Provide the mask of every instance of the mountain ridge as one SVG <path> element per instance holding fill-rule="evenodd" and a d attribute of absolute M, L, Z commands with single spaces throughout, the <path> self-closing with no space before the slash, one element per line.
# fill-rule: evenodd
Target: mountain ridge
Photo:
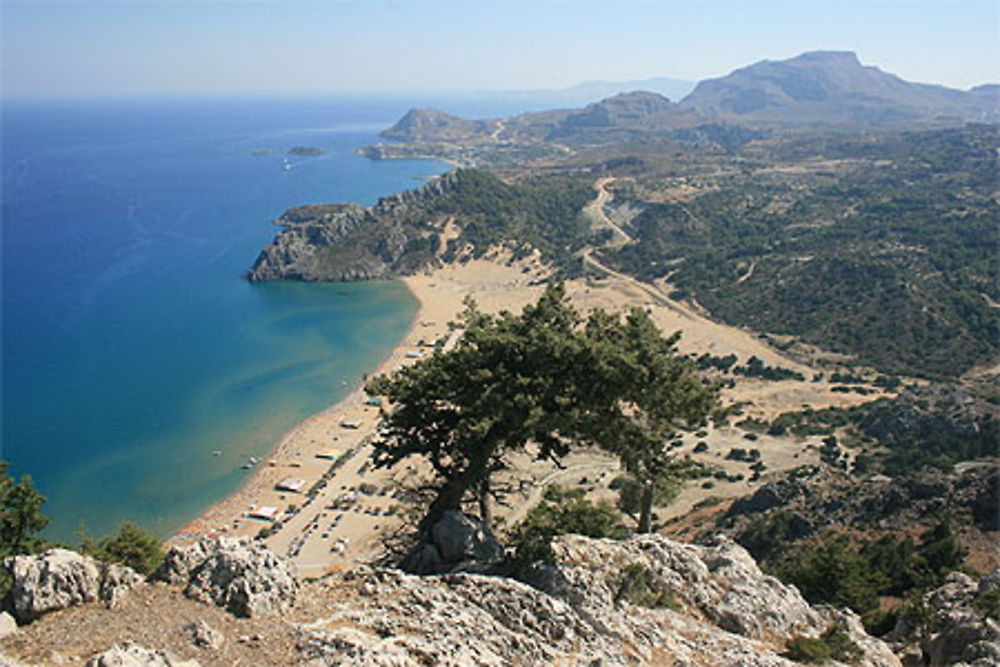
<path fill-rule="evenodd" d="M 1000 119 L 1000 84 L 986 83 L 966 91 L 935 84 L 912 82 L 871 65 L 864 65 L 853 51 L 808 51 L 786 60 L 764 60 L 735 69 L 727 75 L 699 81 L 691 92 L 677 102 L 655 92 L 636 90 L 606 97 L 583 108 L 530 112 L 502 118 L 471 120 L 433 109 L 410 109 L 401 120 L 381 134 L 384 138 L 406 142 L 478 141 L 591 143 L 607 139 L 611 129 L 623 133 L 661 134 L 718 122 L 794 127 L 813 126 L 894 126 L 911 122 L 943 124 Z M 625 113 L 614 113 L 616 107 L 631 106 Z"/>

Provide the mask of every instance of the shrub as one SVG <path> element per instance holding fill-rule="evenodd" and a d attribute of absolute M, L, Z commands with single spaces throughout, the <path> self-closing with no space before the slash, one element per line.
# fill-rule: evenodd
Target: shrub
<path fill-rule="evenodd" d="M 84 538 L 81 552 L 106 562 L 123 564 L 142 574 L 149 574 L 159 566 L 164 556 L 158 539 L 130 522 L 123 522 L 120 527 L 118 533 L 98 539 Z"/>
<path fill-rule="evenodd" d="M 822 663 L 831 659 L 850 664 L 859 661 L 863 656 L 863 651 L 850 638 L 842 628 L 834 624 L 818 638 L 812 638 L 797 636 L 787 642 L 786 647 L 786 656 L 794 661 L 810 663 Z"/>
<path fill-rule="evenodd" d="M 513 548 L 513 555 L 508 559 L 507 567 L 515 577 L 524 573 L 537 561 L 551 562 L 554 557 L 551 545 L 552 538 L 558 535 L 573 533 L 596 538 L 614 537 L 619 538 L 626 536 L 629 532 L 622 522 L 620 513 L 607 504 L 594 504 L 587 500 L 582 490 L 565 490 L 557 486 L 552 486 L 547 490 L 541 503 L 532 510 L 525 519 L 509 536 L 508 545 Z"/>
<path fill-rule="evenodd" d="M 665 583 L 654 578 L 648 569 L 643 564 L 633 563 L 625 566 L 620 580 L 617 585 L 617 589 L 614 599 L 617 602 L 624 600 L 636 605 L 651 608 L 668 608 L 676 610 L 680 608 L 680 603 L 673 591 Z"/>

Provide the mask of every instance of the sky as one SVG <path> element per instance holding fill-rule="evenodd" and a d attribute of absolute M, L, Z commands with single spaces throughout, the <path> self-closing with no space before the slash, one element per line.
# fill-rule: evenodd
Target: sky
<path fill-rule="evenodd" d="M 759 60 L 787 58 L 812 49 L 854 50 L 863 62 L 912 80 L 964 88 L 1000 80 L 1000 3 L 996 0 L 381 0 L 29 0 L 0 0 L 2 75 L 0 90 L 5 98 L 203 94 L 416 92 L 547 89 L 567 87 L 588 80 L 631 80 L 662 76 L 693 80 L 714 77 Z"/>

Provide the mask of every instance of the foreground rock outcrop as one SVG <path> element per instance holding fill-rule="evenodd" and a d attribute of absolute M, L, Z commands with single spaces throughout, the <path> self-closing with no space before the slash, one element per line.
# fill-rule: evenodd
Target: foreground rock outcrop
<path fill-rule="evenodd" d="M 1000 664 L 1000 621 L 996 618 L 1000 605 L 1000 569 L 977 581 L 960 572 L 951 573 L 943 585 L 925 594 L 922 601 L 927 617 L 920 620 L 902 618 L 889 636 L 895 639 L 906 656 L 905 665 L 939 667 L 951 665 L 967 665 L 971 667 L 989 667 Z"/>
<path fill-rule="evenodd" d="M 747 552 L 725 537 L 707 546 L 682 544 L 654 534 L 620 541 L 564 536 L 555 541 L 556 562 L 535 568 L 528 582 L 465 572 L 428 576 L 409 575 L 397 570 L 362 567 L 300 586 L 289 584 L 287 566 L 260 546 L 230 539 L 173 550 L 154 582 L 137 586 L 114 611 L 95 602 L 49 614 L 0 641 L 0 654 L 32 664 L 159 665 L 185 664 L 216 665 L 520 665 L 789 665 L 785 644 L 795 636 L 817 637 L 837 625 L 864 656 L 861 665 L 900 665 L 884 643 L 865 634 L 856 616 L 830 609 L 810 607 L 796 590 L 762 573 Z M 477 545 L 457 540 L 458 556 Z M 281 614 L 259 615 L 263 609 L 283 610 Z"/>
<path fill-rule="evenodd" d="M 141 577 L 131 569 L 120 565 L 109 565 L 65 549 L 54 548 L 35 556 L 17 556 L 8 560 L 7 568 L 13 584 L 8 598 L 10 609 L 19 624 L 31 622 L 50 612 L 76 605 L 100 601 L 112 606 L 131 588 L 142 581 Z"/>
<path fill-rule="evenodd" d="M 203 540 L 193 545 L 174 548 L 167 555 L 162 565 L 153 576 L 154 580 L 183 586 L 185 594 L 193 599 L 220 606 L 237 616 L 248 617 L 261 614 L 282 612 L 292 607 L 299 588 L 293 567 L 261 544 L 243 539 L 220 538 Z"/>

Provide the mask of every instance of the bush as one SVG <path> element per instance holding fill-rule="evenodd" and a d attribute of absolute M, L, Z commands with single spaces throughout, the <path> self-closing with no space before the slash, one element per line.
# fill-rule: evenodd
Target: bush
<path fill-rule="evenodd" d="M 634 563 L 626 566 L 617 585 L 617 590 L 614 598 L 615 602 L 625 600 L 633 604 L 649 608 L 661 608 L 680 609 L 680 603 L 673 591 L 665 583 L 654 578 L 648 569 L 642 564 Z"/>
<path fill-rule="evenodd" d="M 820 638 L 811 638 L 798 636 L 788 641 L 786 645 L 786 656 L 794 661 L 810 663 L 821 663 L 831 659 L 850 664 L 859 661 L 864 655 L 861 649 L 854 643 L 843 629 L 837 625 L 832 625 Z"/>
<path fill-rule="evenodd" d="M 832 653 L 830 647 L 820 639 L 797 636 L 787 642 L 786 647 L 786 657 L 797 662 L 814 663 L 822 663 L 832 658 Z"/>
<path fill-rule="evenodd" d="M 160 547 L 160 541 L 131 522 L 123 522 L 119 528 L 118 533 L 95 540 L 84 538 L 81 552 L 106 562 L 123 564 L 142 574 L 149 574 L 159 566 L 163 559 L 164 555 Z"/>
<path fill-rule="evenodd" d="M 558 535 L 573 533 L 596 538 L 621 538 L 629 534 L 618 511 L 606 504 L 595 505 L 586 499 L 582 490 L 565 490 L 557 486 L 552 486 L 547 490 L 541 503 L 532 510 L 525 519 L 509 536 L 508 545 L 513 548 L 513 555 L 508 560 L 507 567 L 515 577 L 524 573 L 537 561 L 551 562 L 554 556 L 551 546 L 551 539 Z"/>

